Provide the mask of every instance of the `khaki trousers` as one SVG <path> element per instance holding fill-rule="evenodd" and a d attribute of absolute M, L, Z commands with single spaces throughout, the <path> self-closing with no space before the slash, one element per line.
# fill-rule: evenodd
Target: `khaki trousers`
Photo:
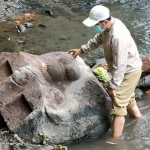
<path fill-rule="evenodd" d="M 127 109 L 130 109 L 136 105 L 136 102 L 134 96 L 134 91 L 138 83 L 141 76 L 141 68 L 135 71 L 130 73 L 126 73 L 122 82 L 118 88 L 116 90 L 116 97 L 112 99 L 112 106 L 110 112 L 110 114 L 112 114 L 120 116 L 126 116 L 127 114 Z"/>

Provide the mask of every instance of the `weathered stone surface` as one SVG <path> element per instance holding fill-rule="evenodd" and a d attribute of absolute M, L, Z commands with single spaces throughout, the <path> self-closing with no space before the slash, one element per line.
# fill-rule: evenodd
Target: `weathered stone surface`
<path fill-rule="evenodd" d="M 73 59 L 71 55 L 64 52 L 54 52 L 45 54 L 38 56 L 22 52 L 18 53 L 0 53 L 0 58 L 0 112 L 8 127 L 11 132 L 18 134 L 18 136 L 26 141 L 29 141 L 35 143 L 40 143 L 45 139 L 39 134 L 43 133 L 46 137 L 49 144 L 56 143 L 54 144 L 60 143 L 71 142 L 81 140 L 82 138 L 99 136 L 105 133 L 109 129 L 110 125 L 109 115 L 108 110 L 110 106 L 110 98 L 107 93 L 99 83 L 91 71 L 91 70 L 83 61 L 80 57 Z"/>

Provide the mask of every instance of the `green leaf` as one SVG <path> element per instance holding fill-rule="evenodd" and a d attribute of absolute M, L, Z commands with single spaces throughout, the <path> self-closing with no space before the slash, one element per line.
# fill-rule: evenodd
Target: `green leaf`
<path fill-rule="evenodd" d="M 45 139 L 47 141 L 50 139 Z"/>
<path fill-rule="evenodd" d="M 107 70 L 102 67 L 98 67 L 94 69 L 93 72 L 97 79 L 102 82 L 106 82 L 110 81 L 110 78 L 108 74 Z"/>
<path fill-rule="evenodd" d="M 45 139 L 43 142 L 44 146 L 46 143 Z"/>

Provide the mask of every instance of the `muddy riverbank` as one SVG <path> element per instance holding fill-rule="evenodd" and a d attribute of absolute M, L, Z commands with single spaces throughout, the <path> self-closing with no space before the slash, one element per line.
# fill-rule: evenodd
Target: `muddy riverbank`
<path fill-rule="evenodd" d="M 31 3 L 29 9 L 27 8 L 25 12 L 21 12 L 9 13 L 9 17 L 5 17 L 0 23 L 0 52 L 17 52 L 22 51 L 34 54 L 41 54 L 54 51 L 67 51 L 72 48 L 79 48 L 82 44 L 87 42 L 87 40 L 94 36 L 95 33 L 89 28 L 83 26 L 82 22 L 87 16 L 86 10 L 80 10 L 80 7 L 76 7 L 73 3 L 71 7 L 61 2 L 61 3 L 46 1 L 42 2 L 41 0 L 39 5 Z M 23 25 L 26 23 L 31 23 L 32 26 L 26 28 L 23 33 L 19 32 L 17 26 Z M 74 8 L 79 9 L 78 11 Z M 92 7 L 90 4 L 90 8 Z"/>

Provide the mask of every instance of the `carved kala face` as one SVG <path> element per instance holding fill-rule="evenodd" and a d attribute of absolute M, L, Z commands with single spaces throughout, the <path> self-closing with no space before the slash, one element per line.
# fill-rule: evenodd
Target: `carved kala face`
<path fill-rule="evenodd" d="M 30 80 L 32 80 L 34 76 L 35 75 L 31 72 L 33 71 L 31 67 L 29 66 L 25 67 L 22 67 L 17 70 L 12 74 L 12 78 L 16 83 L 17 84 L 21 86 L 25 86 L 25 85 L 29 84 Z"/>
<path fill-rule="evenodd" d="M 31 140 L 37 143 L 41 140 L 39 133 L 43 132 L 47 132 L 50 143 L 63 143 L 66 141 L 78 140 L 86 135 L 93 136 L 97 134 L 100 135 L 108 130 L 110 124 L 108 118 L 108 114 L 107 110 L 108 106 L 106 104 L 109 100 L 108 96 L 104 89 L 102 88 L 97 80 L 92 73 L 89 67 L 85 65 L 85 64 L 81 58 L 77 58 L 72 61 L 72 56 L 62 52 L 63 53 L 50 53 L 39 56 L 41 57 L 21 53 L 20 56 L 16 57 L 11 66 L 14 71 L 12 75 L 10 76 L 8 81 L 1 87 L 0 92 L 1 100 L 0 98 L 1 107 L 0 105 L 1 114 L 5 121 L 8 127 L 11 131 L 16 133 L 22 138 L 27 140 Z M 18 69 L 14 69 L 19 63 L 22 65 Z"/>

